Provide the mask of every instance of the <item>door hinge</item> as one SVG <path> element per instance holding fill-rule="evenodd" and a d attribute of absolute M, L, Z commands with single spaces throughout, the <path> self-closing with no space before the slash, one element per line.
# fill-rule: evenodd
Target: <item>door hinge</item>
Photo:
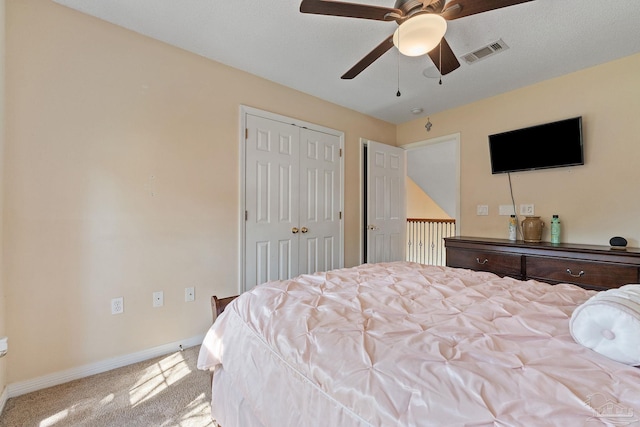
<path fill-rule="evenodd" d="M 339 218 L 341 221 L 342 217 L 342 213 L 340 210 L 339 214 Z"/>
<path fill-rule="evenodd" d="M 245 128 L 245 139 L 248 139 L 248 128 Z"/>
<path fill-rule="evenodd" d="M 245 221 L 248 221 L 248 211 L 245 211 Z"/>
<path fill-rule="evenodd" d="M 339 157 L 342 157 L 342 148 L 340 148 L 339 151 Z"/>

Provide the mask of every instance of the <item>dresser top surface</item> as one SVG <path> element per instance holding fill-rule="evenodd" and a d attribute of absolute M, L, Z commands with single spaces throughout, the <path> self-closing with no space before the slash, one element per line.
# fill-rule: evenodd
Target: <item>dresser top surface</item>
<path fill-rule="evenodd" d="M 514 241 L 506 239 L 479 237 L 458 236 L 454 237 L 449 237 L 444 239 L 446 243 L 450 242 L 455 245 L 457 243 L 486 244 L 508 248 L 527 250 L 538 249 L 548 251 L 566 251 L 590 253 L 601 253 L 606 252 L 622 256 L 630 256 L 635 257 L 640 256 L 640 248 L 629 247 L 623 248 L 614 248 L 610 246 L 581 244 L 540 242 L 526 242 L 522 240 Z"/>

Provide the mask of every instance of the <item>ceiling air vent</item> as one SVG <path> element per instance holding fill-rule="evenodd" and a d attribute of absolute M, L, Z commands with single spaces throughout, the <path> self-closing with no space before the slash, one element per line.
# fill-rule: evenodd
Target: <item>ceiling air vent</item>
<path fill-rule="evenodd" d="M 510 47 L 501 39 L 497 41 L 489 44 L 477 50 L 466 55 L 462 56 L 462 59 L 469 64 L 472 64 L 488 57 L 492 56 L 505 50 Z"/>

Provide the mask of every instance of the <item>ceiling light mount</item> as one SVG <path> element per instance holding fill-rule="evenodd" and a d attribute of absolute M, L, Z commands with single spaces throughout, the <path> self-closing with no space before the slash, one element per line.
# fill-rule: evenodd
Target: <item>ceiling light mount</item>
<path fill-rule="evenodd" d="M 445 19 L 439 15 L 430 13 L 424 13 L 412 17 L 401 24 L 394 33 L 393 38 L 393 43 L 404 56 L 418 56 L 426 54 L 435 48 L 440 42 L 446 33 L 447 27 L 447 23 Z"/>

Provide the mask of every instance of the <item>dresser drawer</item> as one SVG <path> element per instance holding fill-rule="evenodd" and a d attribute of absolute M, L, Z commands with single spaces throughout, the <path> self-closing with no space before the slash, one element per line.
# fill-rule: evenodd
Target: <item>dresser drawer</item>
<path fill-rule="evenodd" d="M 453 267 L 470 269 L 478 271 L 485 271 L 494 273 L 501 276 L 508 276 L 518 278 L 522 278 L 522 255 L 518 254 L 511 254 L 488 251 L 479 251 L 459 249 L 448 248 L 446 253 L 447 255 L 447 266 Z"/>
<path fill-rule="evenodd" d="M 526 256 L 526 278 L 555 283 L 570 283 L 588 287 L 603 288 L 615 288 L 628 283 L 638 283 L 638 267 L 630 265 L 620 265 L 591 261 L 585 261 L 563 258 L 551 258 Z"/>

